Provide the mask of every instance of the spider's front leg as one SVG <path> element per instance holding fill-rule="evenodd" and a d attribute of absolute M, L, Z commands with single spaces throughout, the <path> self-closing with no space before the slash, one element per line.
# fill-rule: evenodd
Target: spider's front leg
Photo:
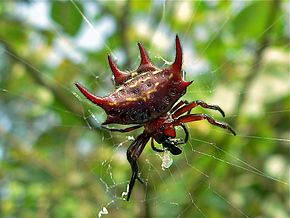
<path fill-rule="evenodd" d="M 129 185 L 129 189 L 127 195 L 127 201 L 129 201 L 131 193 L 135 183 L 136 179 L 138 179 L 142 184 L 143 182 L 138 176 L 138 171 L 137 160 L 141 154 L 147 142 L 149 141 L 150 137 L 148 134 L 144 133 L 143 133 L 137 137 L 129 147 L 127 151 L 127 159 L 129 162 L 131 166 L 132 172 L 132 174 Z"/>

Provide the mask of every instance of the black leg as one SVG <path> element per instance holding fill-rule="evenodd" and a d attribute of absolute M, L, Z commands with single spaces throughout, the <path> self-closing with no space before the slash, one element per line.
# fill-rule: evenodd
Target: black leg
<path fill-rule="evenodd" d="M 152 150 L 156 151 L 157 152 L 164 152 L 164 149 L 159 149 L 155 147 L 154 143 L 154 139 L 152 137 L 151 139 L 151 146 Z"/>
<path fill-rule="evenodd" d="M 116 132 L 120 132 L 122 133 L 129 132 L 142 127 L 144 125 L 138 125 L 130 127 L 124 129 L 112 128 L 102 125 L 101 126 L 101 127 L 109 131 Z"/>
<path fill-rule="evenodd" d="M 129 147 L 127 151 L 127 159 L 129 162 L 131 166 L 132 173 L 129 185 L 129 188 L 127 196 L 127 201 L 129 201 L 131 193 L 135 183 L 136 179 L 142 183 L 144 182 L 138 177 L 138 169 L 137 160 L 141 154 L 146 144 L 149 140 L 150 138 L 147 134 L 143 133 L 140 135 L 139 135 Z"/>
<path fill-rule="evenodd" d="M 189 137 L 189 133 L 187 128 L 185 124 L 184 123 L 180 123 L 180 125 L 183 129 L 185 133 L 185 136 L 184 143 L 187 143 Z"/>

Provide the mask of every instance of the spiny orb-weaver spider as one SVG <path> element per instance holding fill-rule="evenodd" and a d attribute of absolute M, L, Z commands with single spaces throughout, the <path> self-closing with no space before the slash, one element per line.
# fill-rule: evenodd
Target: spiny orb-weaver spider
<path fill-rule="evenodd" d="M 114 92 L 107 96 L 103 97 L 99 97 L 92 94 L 78 83 L 75 84 L 84 95 L 88 99 L 93 103 L 103 108 L 108 116 L 102 127 L 110 131 L 129 132 L 144 126 L 144 131 L 132 142 L 127 151 L 127 158 L 131 166 L 132 174 L 127 195 L 128 202 L 136 179 L 143 183 L 138 174 L 138 170 L 137 161 L 147 143 L 151 139 L 151 146 L 154 151 L 161 152 L 168 150 L 174 155 L 178 155 L 182 152 L 178 145 L 184 144 L 188 141 L 189 133 L 185 124 L 186 123 L 205 119 L 210 123 L 216 126 L 229 130 L 232 134 L 237 135 L 234 131 L 228 124 L 219 122 L 213 118 L 206 114 L 190 114 L 191 110 L 196 106 L 219 111 L 224 117 L 225 115 L 220 106 L 208 104 L 200 100 L 189 102 L 183 99 L 174 105 L 186 92 L 186 88 L 193 82 L 184 81 L 182 77 L 182 49 L 178 35 L 175 40 L 176 46 L 176 55 L 174 63 L 167 67 L 160 69 L 153 65 L 147 53 L 142 44 L 138 43 L 141 57 L 141 65 L 134 71 L 129 72 L 119 70 L 109 54 L 108 61 L 115 78 L 115 82 L 118 87 Z M 104 124 L 139 124 L 124 129 L 110 128 Z M 185 133 L 185 139 L 176 139 L 175 126 L 181 126 Z M 154 140 L 163 146 L 162 150 L 154 146 Z"/>

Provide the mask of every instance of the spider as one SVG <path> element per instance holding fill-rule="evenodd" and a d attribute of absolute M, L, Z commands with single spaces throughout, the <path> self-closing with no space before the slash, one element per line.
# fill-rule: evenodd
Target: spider
<path fill-rule="evenodd" d="M 173 64 L 162 69 L 160 69 L 153 65 L 145 49 L 142 44 L 138 43 L 141 59 L 141 63 L 137 69 L 131 72 L 119 70 L 109 54 L 108 59 L 109 65 L 113 73 L 117 89 L 109 95 L 104 97 L 99 97 L 92 94 L 78 83 L 75 84 L 85 97 L 93 103 L 103 108 L 108 116 L 106 120 L 100 127 L 110 131 L 129 132 L 144 127 L 144 131 L 134 140 L 127 150 L 127 159 L 131 166 L 132 173 L 126 200 L 129 201 L 136 179 L 142 183 L 144 183 L 138 174 L 138 168 L 137 161 L 147 143 L 151 139 L 151 146 L 154 151 L 159 152 L 169 151 L 174 155 L 179 155 L 182 151 L 179 146 L 186 143 L 189 137 L 189 133 L 185 123 L 201 120 L 206 120 L 211 124 L 229 130 L 233 135 L 237 135 L 234 131 L 228 124 L 217 121 L 207 114 L 191 114 L 191 110 L 198 106 L 220 112 L 222 116 L 226 116 L 220 106 L 208 104 L 200 100 L 189 102 L 185 100 L 181 100 L 177 103 L 180 97 L 186 93 L 186 89 L 192 82 L 184 81 L 182 67 L 182 47 L 178 35 L 176 35 L 175 43 L 176 45 L 176 55 Z M 125 129 L 111 128 L 105 124 L 136 124 Z M 185 133 L 185 139 L 176 138 L 176 126 L 181 126 Z M 155 147 L 154 140 L 158 143 L 162 145 L 162 149 Z"/>

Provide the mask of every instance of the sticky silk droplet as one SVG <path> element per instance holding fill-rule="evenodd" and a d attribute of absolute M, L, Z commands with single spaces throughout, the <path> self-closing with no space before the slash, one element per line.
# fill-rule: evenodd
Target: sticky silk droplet
<path fill-rule="evenodd" d="M 173 158 L 172 160 L 171 155 L 169 151 L 167 150 L 165 150 L 163 154 L 161 167 L 163 171 L 166 171 L 164 170 L 168 168 L 172 165 L 173 161 Z"/>

